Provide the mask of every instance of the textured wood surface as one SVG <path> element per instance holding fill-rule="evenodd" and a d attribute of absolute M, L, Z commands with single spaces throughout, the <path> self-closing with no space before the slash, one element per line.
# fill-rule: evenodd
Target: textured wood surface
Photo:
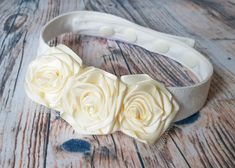
<path fill-rule="evenodd" d="M 158 0 L 72 0 L 68 1 L 62 0 L 0 0 L 0 7 L 0 67 L 0 167 L 6 168 L 11 167 L 57 167 L 61 168 L 68 167 L 136 167 L 219 167 L 235 167 L 235 0 L 229 0 Z M 89 10 L 100 11 L 120 16 L 147 27 L 160 31 L 176 35 L 187 36 L 196 39 L 196 48 L 209 58 L 213 64 L 215 70 L 206 106 L 199 112 L 185 120 L 175 123 L 171 129 L 154 145 L 148 145 L 140 143 L 120 133 L 107 136 L 78 136 L 69 125 L 59 117 L 57 113 L 33 102 L 27 97 L 24 91 L 24 78 L 27 66 L 36 56 L 38 41 L 39 29 L 48 21 L 59 14 L 76 10 Z M 51 41 L 50 45 L 61 43 L 66 44 L 72 48 L 84 59 L 85 63 L 99 67 L 119 76 L 125 74 L 146 73 L 169 86 L 182 86 L 192 84 L 198 80 L 188 70 L 172 60 L 147 51 L 141 48 L 123 43 L 93 37 L 65 34 Z"/>

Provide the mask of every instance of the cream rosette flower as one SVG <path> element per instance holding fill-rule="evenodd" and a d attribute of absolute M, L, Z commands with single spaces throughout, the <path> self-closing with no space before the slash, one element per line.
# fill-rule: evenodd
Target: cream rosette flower
<path fill-rule="evenodd" d="M 62 99 L 63 111 L 61 117 L 66 121 L 74 128 L 77 133 L 82 134 L 106 134 L 111 133 L 117 130 L 116 119 L 121 107 L 123 96 L 126 86 L 120 82 L 116 76 L 97 68 L 91 67 L 87 67 L 78 75 L 70 79 L 67 85 Z"/>
<path fill-rule="evenodd" d="M 69 78 L 79 73 L 82 65 L 82 61 L 72 50 L 67 47 L 63 45 L 59 45 L 56 47 L 52 47 L 45 53 L 31 62 L 27 70 L 25 88 L 27 94 L 32 100 L 45 106 L 59 110 L 61 109 L 60 101 L 62 94 L 62 92 Z"/>
<path fill-rule="evenodd" d="M 179 108 L 176 102 L 170 93 L 163 85 L 149 77 L 148 75 L 128 75 L 120 78 L 122 82 L 127 85 L 127 89 L 126 94 L 123 101 L 123 106 L 119 116 L 120 130 L 126 134 L 135 138 L 145 143 L 154 143 L 162 134 L 169 126 L 171 122 L 174 118 Z"/>

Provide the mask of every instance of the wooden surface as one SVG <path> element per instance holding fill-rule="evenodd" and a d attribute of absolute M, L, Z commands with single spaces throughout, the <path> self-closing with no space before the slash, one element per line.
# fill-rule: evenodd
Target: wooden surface
<path fill-rule="evenodd" d="M 56 167 L 60 168 L 69 167 L 151 167 L 209 167 L 213 168 L 230 167 L 235 168 L 235 0 L 229 0 L 131 0 L 72 0 L 68 1 L 62 0 L 0 0 L 0 115 L 0 167 L 6 168 L 11 167 Z M 89 10 L 100 11 L 120 16 L 147 27 L 160 31 L 176 35 L 187 36 L 196 39 L 196 48 L 209 58 L 213 64 L 215 70 L 206 106 L 199 112 L 189 118 L 174 124 L 172 128 L 154 145 L 148 145 L 140 143 L 120 133 L 107 136 L 88 136 L 82 137 L 76 134 L 70 126 L 59 117 L 58 113 L 32 102 L 26 95 L 24 91 L 24 78 L 27 66 L 36 56 L 40 28 L 48 21 L 59 14 L 76 10 Z M 147 51 L 142 48 L 99 38 L 66 34 L 51 41 L 50 44 L 64 43 L 74 49 L 84 60 L 88 64 L 102 68 L 119 76 L 125 74 L 146 73 L 168 85 L 175 86 L 181 86 L 193 84 L 197 79 L 188 70 L 172 60 Z"/>

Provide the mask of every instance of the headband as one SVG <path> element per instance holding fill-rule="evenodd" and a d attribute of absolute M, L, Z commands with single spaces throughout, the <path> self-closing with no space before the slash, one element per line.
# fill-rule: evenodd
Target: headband
<path fill-rule="evenodd" d="M 174 36 L 158 32 L 138 25 L 119 17 L 104 13 L 85 11 L 65 13 L 53 19 L 44 26 L 40 34 L 38 52 L 38 56 L 29 66 L 26 76 L 26 92 L 29 97 L 36 102 L 57 110 L 61 111 L 61 117 L 67 121 L 78 133 L 85 134 L 108 134 L 117 131 L 121 131 L 145 143 L 154 143 L 169 126 L 172 122 L 181 120 L 193 114 L 202 108 L 207 98 L 210 82 L 213 72 L 212 64 L 201 54 L 193 48 L 195 41 L 189 38 Z M 96 36 L 121 41 L 139 46 L 149 51 L 157 53 L 170 58 L 182 64 L 195 74 L 199 81 L 198 83 L 190 86 L 178 87 L 167 87 L 153 79 L 146 74 L 126 75 L 119 77 L 94 67 L 84 65 L 81 59 L 70 49 L 62 44 L 55 47 L 49 47 L 47 42 L 59 35 L 68 32 Z"/>

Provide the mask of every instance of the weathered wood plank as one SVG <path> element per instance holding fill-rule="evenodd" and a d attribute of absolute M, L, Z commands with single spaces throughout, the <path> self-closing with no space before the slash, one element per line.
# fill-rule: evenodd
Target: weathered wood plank
<path fill-rule="evenodd" d="M 30 31 L 34 32 L 33 30 L 35 25 L 33 25 L 32 30 L 28 30 L 27 25 L 32 22 L 35 17 L 31 12 L 37 8 L 31 6 L 32 3 L 23 2 L 3 1 L 1 4 L 1 27 L 0 35 L 1 33 L 0 43 L 1 45 L 0 52 L 0 106 L 1 110 L 0 115 L 0 145 L 0 163 L 1 167 L 41 167 L 44 163 L 44 157 L 47 147 L 45 142 L 47 138 L 48 131 L 49 117 L 48 109 L 36 105 L 27 99 L 25 101 L 25 96 L 23 88 L 24 81 L 23 77 L 26 69 L 26 65 L 30 58 L 29 47 L 31 45 L 26 43 L 29 38 Z"/>
<path fill-rule="evenodd" d="M 229 13 L 232 16 L 222 16 L 226 14 L 227 8 L 231 10 L 230 1 L 223 1 L 217 0 L 212 2 L 208 1 L 203 1 L 205 2 L 194 0 L 196 1 L 190 2 L 183 1 L 179 3 L 175 3 L 174 1 L 168 1 L 167 5 L 164 3 L 163 5 L 167 11 L 170 15 L 175 17 L 180 25 L 184 26 L 185 29 L 189 31 L 184 33 L 190 32 L 189 36 L 197 40 L 199 49 L 208 56 L 213 63 L 222 68 L 227 70 L 235 75 L 235 68 L 234 66 L 235 62 L 234 53 L 229 51 L 234 51 L 233 39 L 235 38 L 235 29 L 231 25 L 234 20 L 233 15 L 234 17 L 234 11 Z M 226 47 L 219 45 L 219 42 L 213 42 L 221 39 L 228 39 L 230 42 Z M 230 18 L 230 21 L 226 20 L 220 19 L 223 17 Z M 233 5 L 233 10 L 235 7 Z M 170 24 L 172 22 L 169 20 Z"/>
<path fill-rule="evenodd" d="M 64 1 L 60 0 L 54 1 L 26 1 L 6 0 L 0 2 L 0 19 L 1 23 L 0 28 L 0 139 L 0 167 L 7 167 L 145 167 L 235 167 L 235 161 L 235 121 L 234 117 L 235 101 L 235 56 L 234 33 L 235 3 L 231 0 L 200 1 L 196 0 L 190 1 L 184 0 L 170 1 L 138 0 L 80 0 Z M 60 119 L 56 113 L 32 102 L 27 98 L 23 90 L 24 77 L 28 63 L 36 57 L 38 34 L 41 27 L 52 18 L 64 12 L 83 9 L 107 12 L 126 18 L 140 24 L 163 32 L 192 37 L 197 40 L 196 48 L 206 55 L 214 64 L 215 72 L 212 82 L 207 105 L 200 112 L 188 119 L 177 123 L 154 145 L 147 145 L 137 142 L 121 133 L 117 133 L 107 136 L 88 136 L 82 137 L 76 134 L 66 122 Z M 52 42 L 52 46 L 58 42 L 64 43 L 71 47 L 81 56 L 87 64 L 96 66 L 119 76 L 125 74 L 146 73 L 168 85 L 177 86 L 191 85 L 197 79 L 183 67 L 171 60 L 146 51 L 138 47 L 99 38 L 71 35 L 65 35 Z"/>

